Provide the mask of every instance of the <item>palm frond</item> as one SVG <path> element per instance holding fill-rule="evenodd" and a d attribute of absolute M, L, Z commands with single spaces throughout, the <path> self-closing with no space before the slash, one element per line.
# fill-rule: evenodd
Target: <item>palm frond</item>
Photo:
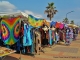
<path fill-rule="evenodd" d="M 45 8 L 49 9 L 51 7 L 48 6 Z"/>
<path fill-rule="evenodd" d="M 45 13 L 49 13 L 49 10 L 45 10 Z"/>
<path fill-rule="evenodd" d="M 54 3 L 52 1 L 51 6 L 54 6 Z"/>

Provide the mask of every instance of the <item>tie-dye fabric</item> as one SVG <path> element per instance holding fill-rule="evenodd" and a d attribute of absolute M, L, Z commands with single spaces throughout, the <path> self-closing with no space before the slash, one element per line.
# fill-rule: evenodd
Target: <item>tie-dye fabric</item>
<path fill-rule="evenodd" d="M 30 25 L 34 27 L 38 27 L 42 26 L 43 22 L 44 19 L 35 18 L 34 16 L 30 15 L 29 14 L 28 20 Z"/>
<path fill-rule="evenodd" d="M 8 45 L 12 45 L 16 43 L 19 39 L 19 34 L 20 28 L 19 30 L 20 23 L 19 25 L 20 18 L 18 16 L 17 18 L 5 19 L 2 20 L 1 23 L 2 36 L 2 39 L 4 43 Z"/>
<path fill-rule="evenodd" d="M 1 21 L 0 21 L 0 39 L 1 39 Z M 0 19 L 1 20 L 1 19 Z"/>

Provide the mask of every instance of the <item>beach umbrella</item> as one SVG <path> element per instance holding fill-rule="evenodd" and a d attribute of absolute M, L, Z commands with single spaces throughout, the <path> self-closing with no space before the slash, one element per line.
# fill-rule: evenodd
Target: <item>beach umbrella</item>
<path fill-rule="evenodd" d="M 19 37 L 20 27 L 19 29 L 20 23 L 19 25 L 20 18 L 18 17 L 14 17 L 16 18 L 10 18 L 12 19 L 6 18 L 8 19 L 2 19 L 1 24 L 2 35 L 2 39 L 4 43 L 8 45 L 12 45 L 16 43 L 19 39 Z"/>

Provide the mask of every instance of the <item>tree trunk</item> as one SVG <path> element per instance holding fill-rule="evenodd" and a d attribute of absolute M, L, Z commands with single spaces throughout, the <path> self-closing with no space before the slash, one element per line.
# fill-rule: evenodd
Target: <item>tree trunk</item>
<path fill-rule="evenodd" d="M 50 16 L 50 22 L 52 19 L 51 14 Z"/>

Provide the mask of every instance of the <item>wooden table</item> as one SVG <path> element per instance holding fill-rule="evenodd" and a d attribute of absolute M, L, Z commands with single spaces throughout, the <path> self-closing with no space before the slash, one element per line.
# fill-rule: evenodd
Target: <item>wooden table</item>
<path fill-rule="evenodd" d="M 13 50 L 3 47 L 0 47 L 0 60 L 3 60 L 5 56 L 9 56 L 8 55 L 16 52 L 17 51 Z"/>

